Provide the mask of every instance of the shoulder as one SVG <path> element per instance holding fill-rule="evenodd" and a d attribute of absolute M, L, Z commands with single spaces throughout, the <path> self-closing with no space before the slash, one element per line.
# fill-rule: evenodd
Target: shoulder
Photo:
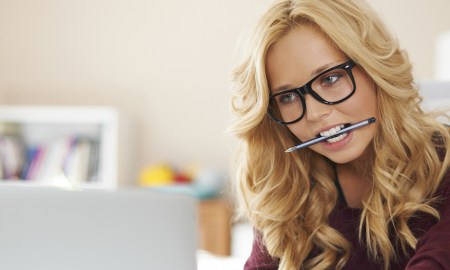
<path fill-rule="evenodd" d="M 254 230 L 254 236 L 253 245 L 250 257 L 248 259 L 244 267 L 244 270 L 278 270 L 279 260 L 270 256 L 268 252 L 263 243 L 262 237 L 260 233 L 256 230 Z"/>
<path fill-rule="evenodd" d="M 444 207 L 450 204 L 450 198 L 449 200 L 450 194 L 450 168 L 447 168 L 447 170 L 443 178 L 442 179 L 440 184 L 435 194 L 435 197 L 438 197 L 442 202 L 442 207 Z"/>
<path fill-rule="evenodd" d="M 436 191 L 433 195 L 433 197 L 435 200 L 433 204 L 432 205 L 439 213 L 440 214 L 440 218 L 437 224 L 441 223 L 440 222 L 448 220 L 450 223 L 450 168 L 447 168 L 447 170 L 442 179 Z M 450 232 L 450 226 L 448 229 L 449 229 Z"/>
<path fill-rule="evenodd" d="M 435 194 L 435 196 L 438 200 L 438 204 L 436 208 L 440 213 L 441 217 L 440 216 L 440 221 L 448 221 L 448 227 L 447 229 L 450 233 L 450 169 L 447 169 L 447 171 L 442 180 Z"/>

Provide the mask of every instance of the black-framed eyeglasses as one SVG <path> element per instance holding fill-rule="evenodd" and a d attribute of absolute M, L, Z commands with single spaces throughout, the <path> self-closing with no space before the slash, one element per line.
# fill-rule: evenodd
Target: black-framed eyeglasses
<path fill-rule="evenodd" d="M 335 66 L 320 73 L 304 85 L 300 87 L 283 91 L 270 95 L 269 99 L 268 114 L 275 121 L 284 125 L 292 124 L 302 119 L 306 111 L 305 95 L 310 94 L 318 101 L 325 104 L 332 105 L 340 103 L 351 97 L 354 93 L 356 88 L 354 78 L 352 73 L 352 69 L 356 64 L 352 59 L 342 64 Z"/>

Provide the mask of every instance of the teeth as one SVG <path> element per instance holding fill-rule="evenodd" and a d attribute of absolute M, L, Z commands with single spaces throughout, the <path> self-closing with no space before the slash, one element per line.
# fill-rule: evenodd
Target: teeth
<path fill-rule="evenodd" d="M 320 133 L 321 136 L 324 137 L 335 135 L 337 133 L 342 129 L 344 128 L 344 125 L 340 125 L 335 127 L 329 129 L 329 130 L 321 132 Z M 326 140 L 328 141 L 326 142 L 333 143 L 337 142 L 341 140 L 347 136 L 347 133 L 343 133 L 345 134 L 342 134 L 337 137 L 330 139 Z"/>
<path fill-rule="evenodd" d="M 327 142 L 332 143 L 333 143 L 337 142 L 341 140 L 347 136 L 347 133 L 343 133 L 345 134 L 341 134 L 340 136 L 327 140 Z"/>
<path fill-rule="evenodd" d="M 338 126 L 337 126 L 333 128 L 332 128 L 327 131 L 320 132 L 320 135 L 324 137 L 330 136 L 335 134 L 341 130 L 344 126 L 345 125 L 340 125 Z"/>

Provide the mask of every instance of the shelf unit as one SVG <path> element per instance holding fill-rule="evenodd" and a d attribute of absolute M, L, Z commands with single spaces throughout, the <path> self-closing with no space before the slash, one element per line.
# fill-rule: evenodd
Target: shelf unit
<path fill-rule="evenodd" d="M 76 183 L 63 174 L 58 177 L 47 177 L 47 179 L 39 178 L 26 180 L 22 179 L 6 180 L 1 180 L 0 184 L 29 185 L 59 185 L 77 189 L 113 189 L 117 188 L 118 182 L 118 160 L 118 124 L 119 118 L 117 110 L 115 108 L 103 106 L 0 106 L 0 124 L 5 125 L 13 125 L 17 127 L 25 148 L 29 148 L 38 145 L 51 145 L 66 138 L 84 138 L 95 142 L 97 151 L 94 160 L 96 168 L 95 179 L 89 181 L 81 178 Z"/>

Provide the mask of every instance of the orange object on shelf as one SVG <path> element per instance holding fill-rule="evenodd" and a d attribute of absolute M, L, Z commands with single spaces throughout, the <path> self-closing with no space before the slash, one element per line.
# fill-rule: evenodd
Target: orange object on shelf
<path fill-rule="evenodd" d="M 221 198 L 217 198 L 215 199 L 203 200 L 199 201 L 198 213 L 199 225 L 199 247 L 216 255 L 229 256 L 231 252 L 231 235 L 232 207 L 228 200 Z"/>

